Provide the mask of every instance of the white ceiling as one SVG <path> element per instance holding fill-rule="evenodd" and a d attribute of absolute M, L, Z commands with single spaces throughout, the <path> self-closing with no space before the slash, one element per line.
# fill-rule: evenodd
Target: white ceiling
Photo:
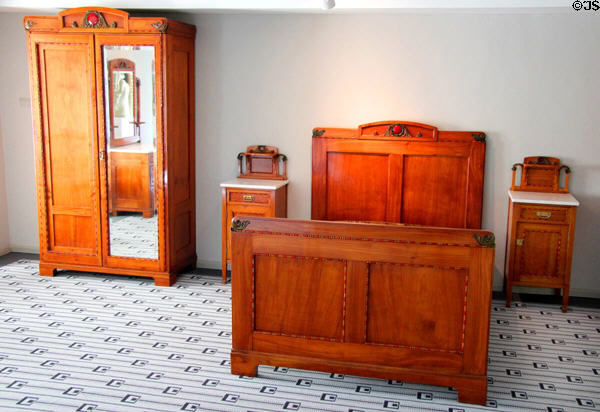
<path fill-rule="evenodd" d="M 323 0 L 95 0 L 0 0 L 0 12 L 52 11 L 83 6 L 109 7 L 121 9 L 143 9 L 179 11 L 195 13 L 210 12 L 275 12 L 310 13 L 344 13 L 422 11 L 435 10 L 472 10 L 495 11 L 572 11 L 570 0 L 336 0 L 336 7 L 332 10 L 326 10 L 322 9 Z"/>

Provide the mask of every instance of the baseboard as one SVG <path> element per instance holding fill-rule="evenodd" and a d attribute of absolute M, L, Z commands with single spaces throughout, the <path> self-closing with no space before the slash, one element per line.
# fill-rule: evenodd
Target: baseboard
<path fill-rule="evenodd" d="M 572 288 L 570 291 L 570 296 L 584 297 L 600 299 L 600 291 L 587 289 Z"/>
<path fill-rule="evenodd" d="M 0 256 L 10 253 L 10 252 L 25 253 L 39 254 L 39 248 L 34 248 L 22 246 L 14 246 L 9 248 L 0 250 Z M 198 268 L 212 269 L 221 270 L 221 261 L 207 260 L 197 259 L 196 266 Z"/>
<path fill-rule="evenodd" d="M 221 270 L 221 261 L 206 260 L 198 259 L 197 258 L 196 266 L 197 268 L 214 269 Z"/>
<path fill-rule="evenodd" d="M 27 246 L 16 246 L 12 245 L 10 248 L 10 252 L 22 253 L 39 254 L 40 252 L 39 248 L 34 248 Z"/>
<path fill-rule="evenodd" d="M 519 286 L 513 286 L 513 292 L 518 293 L 532 294 L 545 295 L 550 295 L 554 294 L 554 290 L 549 288 L 542 288 Z M 570 288 L 570 296 L 575 297 L 580 297 L 600 299 L 600 290 L 589 289 L 575 288 Z M 499 292 L 503 291 L 503 287 L 494 287 L 493 291 Z"/>

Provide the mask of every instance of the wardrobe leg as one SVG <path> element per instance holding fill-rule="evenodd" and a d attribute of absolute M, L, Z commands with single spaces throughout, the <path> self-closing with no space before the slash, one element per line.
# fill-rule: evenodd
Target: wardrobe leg
<path fill-rule="evenodd" d="M 56 269 L 54 266 L 41 263 L 39 265 L 39 270 L 40 276 L 42 276 L 53 277 Z"/>
<path fill-rule="evenodd" d="M 177 275 L 176 273 L 170 273 L 166 276 L 154 277 L 154 281 L 156 286 L 163 286 L 167 287 L 172 285 L 175 283 Z"/>

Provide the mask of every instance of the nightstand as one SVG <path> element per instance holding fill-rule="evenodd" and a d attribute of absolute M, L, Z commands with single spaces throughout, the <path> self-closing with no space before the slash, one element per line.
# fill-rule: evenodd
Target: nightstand
<path fill-rule="evenodd" d="M 222 195 L 222 282 L 227 283 L 227 263 L 231 261 L 231 223 L 233 218 L 239 215 L 270 217 L 287 217 L 287 190 L 288 180 L 273 180 L 237 178 L 221 183 Z"/>
<path fill-rule="evenodd" d="M 510 307 L 513 286 L 527 286 L 553 288 L 559 293 L 562 288 L 562 311 L 566 313 L 568 303 L 575 223 L 577 208 L 579 203 L 570 193 L 533 192 L 509 190 L 509 208 L 507 228 L 507 239 L 504 271 L 505 275 L 506 307 Z"/>

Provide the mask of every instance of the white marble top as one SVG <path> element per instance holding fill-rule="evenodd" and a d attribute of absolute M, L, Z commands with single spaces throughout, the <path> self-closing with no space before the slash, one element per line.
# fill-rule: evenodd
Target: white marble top
<path fill-rule="evenodd" d="M 257 179 L 238 178 L 229 180 L 220 184 L 220 187 L 228 187 L 237 188 L 252 189 L 275 190 L 288 184 L 289 180 L 279 180 Z"/>
<path fill-rule="evenodd" d="M 118 146 L 109 148 L 108 152 L 121 152 L 144 153 L 151 153 L 155 151 L 153 145 L 137 143 L 132 143 L 134 144 L 130 144 L 122 146 Z"/>
<path fill-rule="evenodd" d="M 557 193 L 539 192 L 517 191 L 509 190 L 508 193 L 511 200 L 515 203 L 551 204 L 556 205 L 575 206 L 579 206 L 579 201 L 570 194 L 568 193 Z"/>

